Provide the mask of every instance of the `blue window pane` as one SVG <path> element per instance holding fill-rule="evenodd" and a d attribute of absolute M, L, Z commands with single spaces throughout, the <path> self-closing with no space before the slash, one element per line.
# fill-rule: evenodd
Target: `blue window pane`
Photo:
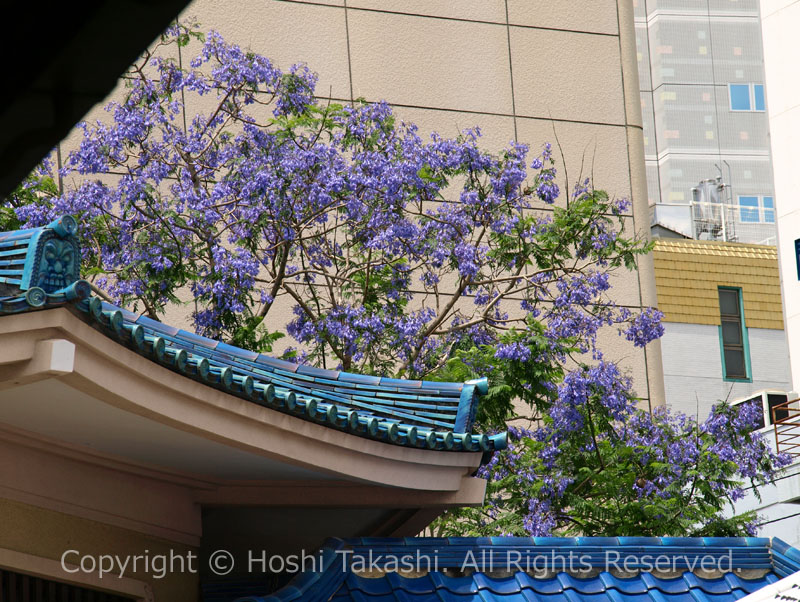
<path fill-rule="evenodd" d="M 764 85 L 758 84 L 754 84 L 754 102 L 756 111 L 765 111 Z"/>
<path fill-rule="evenodd" d="M 731 110 L 738 111 L 750 111 L 750 86 L 747 84 L 729 84 L 730 98 L 730 104 Z"/>
<path fill-rule="evenodd" d="M 740 222 L 758 222 L 759 220 L 758 197 L 754 196 L 739 196 L 740 214 Z"/>
<path fill-rule="evenodd" d="M 770 196 L 764 196 L 763 199 L 762 205 L 764 209 L 764 222 L 771 223 L 775 223 L 774 198 Z"/>

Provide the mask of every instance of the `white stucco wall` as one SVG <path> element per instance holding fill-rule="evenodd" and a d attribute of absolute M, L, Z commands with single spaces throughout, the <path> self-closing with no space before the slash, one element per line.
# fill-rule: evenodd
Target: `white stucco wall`
<path fill-rule="evenodd" d="M 666 322 L 662 341 L 662 356 L 667 404 L 672 410 L 698 416 L 701 421 L 707 416 L 712 405 L 719 399 L 735 399 L 763 389 L 791 390 L 791 384 L 788 351 L 784 330 L 748 329 L 753 383 L 734 383 L 723 380 L 718 326 Z M 759 489 L 760 501 L 749 488 L 745 498 L 737 503 L 732 511 L 738 514 L 753 510 L 759 515 L 759 536 L 780 538 L 791 545 L 800 545 L 800 460 L 783 471 L 773 483 Z M 763 431 L 766 441 L 774 448 L 774 430 L 768 428 Z"/>
<path fill-rule="evenodd" d="M 761 501 L 753 494 L 752 489 L 748 489 L 746 497 L 736 504 L 736 512 L 741 513 L 751 510 L 756 510 L 759 517 L 759 524 L 758 535 L 764 537 L 776 537 L 793 546 L 800 546 L 800 462 L 796 462 L 784 470 L 775 480 L 773 484 L 767 485 L 759 489 Z M 765 432 L 766 439 L 774 447 L 774 441 L 772 430 L 768 428 Z"/>
<path fill-rule="evenodd" d="M 691 415 L 698 415 L 701 420 L 707 416 L 712 405 L 720 400 L 738 398 L 763 389 L 775 389 L 788 391 L 791 387 L 787 346 L 783 330 L 748 329 L 753 382 L 749 383 L 723 381 L 718 326 L 666 322 L 662 341 L 662 362 L 664 374 L 666 402 L 671 409 Z"/>
<path fill-rule="evenodd" d="M 796 40 L 800 19 L 800 4 L 795 0 L 761 0 L 762 34 L 764 48 L 766 95 L 775 186 L 775 197 L 778 233 L 778 244 L 785 326 L 788 334 L 793 379 L 798 387 L 800 382 L 800 280 L 795 259 L 794 240 L 800 238 L 800 202 L 797 195 L 797 167 L 800 156 L 797 142 L 800 138 L 800 80 L 797 76 L 797 66 L 800 61 L 800 47 Z"/>

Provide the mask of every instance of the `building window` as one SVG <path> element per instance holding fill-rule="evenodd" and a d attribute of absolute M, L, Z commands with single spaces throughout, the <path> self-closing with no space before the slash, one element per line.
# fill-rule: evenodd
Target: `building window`
<path fill-rule="evenodd" d="M 759 111 L 761 112 L 765 111 L 765 102 L 764 85 L 758 84 L 753 84 L 753 93 L 754 105 L 755 111 Z"/>
<path fill-rule="evenodd" d="M 775 391 L 764 391 L 752 397 L 734 401 L 730 404 L 735 407 L 742 405 L 751 405 L 757 407 L 759 417 L 754 429 L 759 430 L 774 424 L 776 420 L 785 420 L 789 418 L 790 412 L 786 407 L 789 397 L 786 393 Z"/>
<path fill-rule="evenodd" d="M 749 366 L 750 362 L 746 327 L 744 321 L 741 289 L 720 287 L 718 291 L 719 297 L 721 323 L 720 330 L 720 336 L 723 376 L 725 380 L 750 381 Z"/>
<path fill-rule="evenodd" d="M 750 111 L 761 112 L 765 111 L 765 93 L 763 84 L 729 84 L 730 111 Z"/>
<path fill-rule="evenodd" d="M 740 221 L 744 223 L 775 223 L 775 216 L 774 197 L 770 196 L 738 196 L 739 205 Z"/>
<path fill-rule="evenodd" d="M 796 262 L 797 268 L 798 280 L 800 280 L 800 239 L 796 239 L 795 242 L 795 248 Z"/>
<path fill-rule="evenodd" d="M 775 223 L 775 215 L 774 198 L 770 196 L 764 196 L 762 199 L 763 217 L 763 221 L 767 223 Z"/>

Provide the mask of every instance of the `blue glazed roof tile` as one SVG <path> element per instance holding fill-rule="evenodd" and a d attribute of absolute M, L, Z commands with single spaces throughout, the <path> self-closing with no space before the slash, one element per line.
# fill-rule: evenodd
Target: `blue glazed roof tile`
<path fill-rule="evenodd" d="M 662 542 L 662 538 L 656 537 L 617 537 L 618 541 L 620 545 L 634 545 L 655 546 L 659 546 L 664 545 Z"/>
<path fill-rule="evenodd" d="M 432 450 L 482 452 L 507 447 L 507 435 L 503 433 L 491 436 L 470 434 L 479 397 L 487 392 L 485 380 L 455 383 L 409 380 L 354 374 L 300 365 L 246 350 L 173 327 L 89 296 L 91 292 L 90 284 L 79 279 L 79 249 L 76 238 L 77 222 L 69 216 L 43 227 L 23 231 L 0 233 L 0 313 L 16 313 L 70 304 L 107 336 L 171 370 L 254 403 L 358 436 L 403 446 Z M 42 260 L 42 250 L 48 244 L 48 253 L 62 253 L 59 267 Z"/>
<path fill-rule="evenodd" d="M 422 382 L 417 380 L 408 380 L 391 378 L 385 377 L 380 377 L 380 385 L 388 387 L 411 388 L 422 388 Z"/>
<path fill-rule="evenodd" d="M 180 329 L 175 335 L 177 339 L 188 342 L 198 349 L 204 347 L 213 350 L 218 346 L 219 341 L 207 338 L 185 330 Z"/>
<path fill-rule="evenodd" d="M 371 385 L 375 386 L 380 385 L 381 378 L 376 376 L 347 373 L 340 373 L 338 380 L 343 382 L 356 383 L 362 385 Z"/>
<path fill-rule="evenodd" d="M 635 577 L 623 578 L 615 576 L 607 572 L 603 572 L 598 575 L 597 579 L 602 585 L 603 589 L 607 591 L 612 590 L 627 595 L 647 594 L 648 588 L 642 580 Z"/>
<path fill-rule="evenodd" d="M 237 359 L 244 359 L 250 362 L 256 361 L 259 355 L 258 353 L 243 349 L 221 342 L 220 341 L 216 348 L 217 352 L 224 353 Z"/>
<path fill-rule="evenodd" d="M 131 323 L 136 323 L 141 316 L 141 315 L 122 308 L 107 303 L 103 303 L 104 310 L 113 311 L 119 311 L 122 313 L 124 321 Z"/>
<path fill-rule="evenodd" d="M 290 362 L 276 358 L 271 357 L 263 354 L 259 354 L 257 362 L 273 369 L 281 369 L 292 372 L 296 372 L 299 366 Z"/>
<path fill-rule="evenodd" d="M 339 371 L 335 371 L 304 365 L 298 365 L 297 369 L 297 373 L 325 379 L 329 379 L 335 382 L 339 375 Z"/>
<path fill-rule="evenodd" d="M 788 547 L 782 554 L 791 560 L 796 562 L 800 562 L 800 551 L 794 548 Z"/>
<path fill-rule="evenodd" d="M 576 541 L 574 538 L 560 537 L 534 537 L 533 541 L 535 545 L 546 546 L 572 546 L 576 545 Z"/>
<path fill-rule="evenodd" d="M 340 553 L 346 549 L 352 562 L 344 567 L 340 558 L 321 568 L 312 581 L 306 576 L 291 583 L 289 587 L 269 595 L 244 597 L 238 602 L 285 602 L 296 599 L 312 602 L 378 602 L 382 601 L 439 602 L 731 602 L 778 580 L 780 575 L 774 562 L 776 553 L 786 560 L 791 549 L 781 541 L 762 538 L 508 538 L 364 538 L 330 542 L 326 547 Z M 713 559 L 730 558 L 728 567 L 712 576 L 699 576 L 687 570 L 676 576 L 671 571 L 663 576 L 646 572 L 613 575 L 600 557 L 612 551 L 620 561 L 639 561 L 647 554 L 660 555 L 680 566 L 682 557 L 695 558 L 710 554 Z M 390 569 L 403 557 L 417 558 L 421 554 L 435 554 L 433 566 L 422 563 L 416 572 L 405 574 Z M 591 557 L 595 572 L 581 572 L 582 566 L 571 574 L 563 569 L 564 553 Z M 530 570 L 507 570 L 511 552 L 516 562 L 521 558 L 537 558 L 542 561 Z M 742 568 L 760 568 L 761 576 L 745 579 L 735 573 Z M 357 566 L 386 567 L 387 573 L 357 574 Z M 800 562 L 785 560 L 790 571 L 800 571 Z M 456 575 L 446 572 L 452 568 L 477 570 Z M 467 566 L 463 563 L 467 557 L 474 559 Z M 760 552 L 749 560 L 747 553 Z"/>
<path fill-rule="evenodd" d="M 179 329 L 157 321 L 145 316 L 141 316 L 137 319 L 137 323 L 155 332 L 171 336 L 175 336 L 179 331 Z"/>

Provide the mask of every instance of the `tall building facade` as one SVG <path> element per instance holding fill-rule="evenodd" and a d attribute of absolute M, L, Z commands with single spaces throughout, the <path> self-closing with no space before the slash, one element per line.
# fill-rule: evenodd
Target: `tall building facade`
<path fill-rule="evenodd" d="M 758 0 L 634 0 L 637 53 L 640 80 L 649 204 L 654 225 L 693 238 L 775 245 L 775 197 L 770 150 L 759 4 Z"/>
<path fill-rule="evenodd" d="M 633 0 L 641 91 L 648 194 L 654 236 L 705 240 L 658 240 L 654 257 L 659 307 L 665 314 L 665 336 L 661 339 L 667 406 L 704 419 L 718 400 L 761 405 L 763 412 L 760 432 L 781 451 L 792 452 L 797 418 L 796 391 L 800 362 L 798 282 L 800 278 L 798 205 L 792 197 L 798 127 L 798 86 L 794 71 L 798 54 L 793 38 L 800 22 L 800 5 L 792 0 L 644 0 Z M 759 535 L 800 541 L 797 503 L 800 498 L 800 454 L 793 453 L 794 462 L 756 496 L 750 487 L 734 512 L 757 511 Z"/>
<path fill-rule="evenodd" d="M 771 132 L 771 148 L 774 158 L 774 176 L 777 199 L 778 246 L 784 307 L 784 312 L 794 386 L 800 386 L 800 206 L 796 194 L 797 185 L 794 180 L 800 155 L 797 143 L 800 132 L 800 83 L 795 72 L 800 52 L 795 40 L 800 22 L 800 4 L 787 0 L 762 0 L 761 4 L 764 47 L 766 63 L 766 80 L 770 89 L 767 106 Z"/>

